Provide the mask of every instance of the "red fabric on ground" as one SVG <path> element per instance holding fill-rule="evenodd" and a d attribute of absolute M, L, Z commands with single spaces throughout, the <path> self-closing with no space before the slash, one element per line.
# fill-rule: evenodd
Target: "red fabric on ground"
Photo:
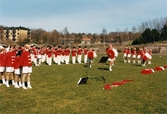
<path fill-rule="evenodd" d="M 166 65 L 163 67 L 167 69 L 167 65 Z"/>
<path fill-rule="evenodd" d="M 157 66 L 159 67 L 154 68 L 154 70 L 161 71 L 165 69 L 161 66 Z"/>
<path fill-rule="evenodd" d="M 152 69 L 145 69 L 140 72 L 143 74 L 150 74 L 154 73 L 154 70 Z"/>

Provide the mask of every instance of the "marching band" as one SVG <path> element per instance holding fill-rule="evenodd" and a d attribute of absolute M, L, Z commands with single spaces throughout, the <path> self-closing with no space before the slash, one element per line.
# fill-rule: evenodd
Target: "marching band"
<path fill-rule="evenodd" d="M 10 87 L 9 83 L 9 79 L 13 80 L 12 81 L 12 86 L 13 84 L 15 88 L 19 88 L 22 87 L 23 89 L 32 88 L 31 84 L 30 83 L 30 78 L 32 71 L 32 65 L 36 66 L 40 66 L 41 64 L 45 62 L 49 67 L 53 64 L 61 65 L 62 64 L 68 64 L 72 63 L 73 64 L 77 64 L 75 63 L 81 64 L 83 59 L 83 63 L 88 63 L 90 68 L 92 68 L 92 65 L 93 59 L 97 57 L 96 50 L 92 46 L 88 49 L 87 45 L 83 48 L 80 46 L 77 47 L 73 46 L 71 50 L 69 46 L 64 47 L 62 46 L 45 46 L 39 47 L 35 45 L 31 46 L 27 44 L 26 45 L 17 47 L 13 45 L 9 46 L 1 46 L 0 44 L 0 71 L 1 75 L 2 83 L 6 85 L 6 87 Z M 135 63 L 142 64 L 143 68 L 146 64 L 146 61 L 148 61 L 148 64 L 151 64 L 152 55 L 152 51 L 153 50 L 149 49 L 148 52 L 146 48 L 139 48 L 138 50 L 135 48 L 126 47 L 123 51 L 123 59 L 124 63 L 131 63 L 131 59 L 132 59 L 132 63 Z M 106 49 L 106 55 L 108 56 L 109 66 L 109 71 L 112 71 L 112 67 L 118 56 L 118 51 L 114 48 L 112 44 L 110 44 Z M 27 86 L 25 86 L 25 80 L 27 80 Z"/>

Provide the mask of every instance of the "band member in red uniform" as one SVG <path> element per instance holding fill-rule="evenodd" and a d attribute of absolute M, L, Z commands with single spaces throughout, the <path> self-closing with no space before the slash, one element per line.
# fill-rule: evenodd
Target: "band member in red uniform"
<path fill-rule="evenodd" d="M 123 55 L 124 63 L 128 62 L 127 61 L 127 55 L 128 47 L 125 47 L 124 52 L 123 50 Z"/>
<path fill-rule="evenodd" d="M 46 60 L 46 51 L 45 53 L 46 47 L 44 45 L 42 48 L 42 58 L 41 62 L 44 63 Z"/>
<path fill-rule="evenodd" d="M 145 47 L 143 47 L 143 52 L 146 53 L 147 53 L 147 48 Z"/>
<path fill-rule="evenodd" d="M 148 60 L 148 64 L 151 64 L 152 57 L 152 49 L 149 49 L 148 53 L 150 54 L 151 58 L 149 59 Z"/>
<path fill-rule="evenodd" d="M 14 63 L 14 67 L 15 81 L 15 88 L 19 88 L 22 87 L 21 80 L 21 67 L 19 63 L 22 51 L 23 51 L 22 47 L 19 47 L 19 48 L 16 53 L 16 57 Z M 19 82 L 19 83 L 18 84 L 18 82 Z"/>
<path fill-rule="evenodd" d="M 69 64 L 69 59 L 71 50 L 70 49 L 68 45 L 65 49 L 64 53 L 65 59 L 65 64 Z"/>
<path fill-rule="evenodd" d="M 153 58 L 151 56 L 147 51 L 146 49 L 145 52 L 144 50 L 141 56 L 143 61 L 142 62 L 142 67 L 145 67 L 146 66 L 146 62 L 147 60 Z"/>
<path fill-rule="evenodd" d="M 6 70 L 6 86 L 9 87 L 10 87 L 9 84 L 9 77 L 11 74 L 12 84 L 12 85 L 16 84 L 14 82 L 14 63 L 16 54 L 13 46 L 10 46 L 9 53 L 8 51 L 5 55 Z"/>
<path fill-rule="evenodd" d="M 61 45 L 61 51 L 62 49 L 61 56 L 61 63 L 64 63 L 65 61 L 65 50 Z"/>
<path fill-rule="evenodd" d="M 115 58 L 114 56 L 114 61 L 112 65 L 113 67 L 116 60 L 116 57 L 118 57 L 118 52 L 116 48 L 115 50 L 114 46 L 112 50 L 114 51 Z"/>
<path fill-rule="evenodd" d="M 53 51 L 53 60 L 55 64 L 59 63 L 57 61 L 57 52 L 58 48 L 56 46 L 55 49 Z"/>
<path fill-rule="evenodd" d="M 38 47 L 36 46 L 34 46 L 33 50 L 34 54 L 34 58 L 33 63 L 34 61 L 35 66 L 39 66 L 37 64 L 37 52 L 38 54 L 37 50 L 38 52 Z"/>
<path fill-rule="evenodd" d="M 37 64 L 35 65 L 40 66 L 42 62 L 42 56 L 43 52 L 41 48 L 39 47 L 37 47 Z"/>
<path fill-rule="evenodd" d="M 137 53 L 137 57 L 138 61 L 137 59 L 138 64 L 141 64 L 141 60 L 143 52 L 143 49 L 141 48 L 140 47 Z"/>
<path fill-rule="evenodd" d="M 111 43 L 106 51 L 107 54 L 109 58 L 108 61 L 110 62 L 109 65 L 109 71 L 112 71 L 112 65 L 114 64 L 115 58 L 115 54 L 113 50 L 112 44 Z"/>
<path fill-rule="evenodd" d="M 74 46 L 71 52 L 72 54 L 72 64 L 75 64 L 76 62 L 76 52 L 77 52 L 75 47 Z"/>
<path fill-rule="evenodd" d="M 36 46 L 34 45 L 30 47 L 31 56 L 31 60 L 33 63 L 34 59 L 34 51 Z"/>
<path fill-rule="evenodd" d="M 131 48 L 129 46 L 127 52 L 127 57 L 128 63 L 132 62 L 130 61 L 131 55 Z"/>
<path fill-rule="evenodd" d="M 2 84 L 6 84 L 5 79 L 4 72 L 5 74 L 5 55 L 6 51 L 5 53 L 5 47 L 4 49 L 1 45 L 0 47 L 0 71 L 2 82 Z"/>
<path fill-rule="evenodd" d="M 88 55 L 88 59 L 87 60 L 90 68 L 92 68 L 93 59 L 97 57 L 97 56 L 94 49 L 92 48 L 94 47 L 90 47 L 90 48 L 87 55 Z"/>
<path fill-rule="evenodd" d="M 48 64 L 48 59 L 49 47 L 51 46 L 47 46 L 45 50 L 46 58 L 46 64 Z"/>
<path fill-rule="evenodd" d="M 62 51 L 62 47 L 60 46 L 58 46 L 57 53 L 57 64 L 60 65 L 61 65 L 61 59 Z"/>
<path fill-rule="evenodd" d="M 87 63 L 87 57 L 88 59 L 87 55 L 88 57 L 88 51 L 87 46 L 85 46 L 84 51 L 84 63 Z"/>
<path fill-rule="evenodd" d="M 81 63 L 82 55 L 82 50 L 81 46 L 78 46 L 77 53 L 77 62 L 80 63 Z"/>
<path fill-rule="evenodd" d="M 30 83 L 30 78 L 32 71 L 32 65 L 31 58 L 29 50 L 30 49 L 30 45 L 26 44 L 24 47 L 24 49 L 21 55 L 20 62 L 21 67 L 22 65 L 22 87 L 23 89 L 32 88 L 31 84 Z M 27 88 L 25 85 L 25 79 L 27 76 Z"/>
<path fill-rule="evenodd" d="M 136 48 L 133 48 L 132 53 L 132 59 L 133 63 L 136 63 L 136 59 L 137 53 Z"/>
<path fill-rule="evenodd" d="M 52 47 L 50 46 L 48 46 L 46 50 L 46 57 L 47 55 L 46 59 L 46 63 L 50 66 L 52 63 Z"/>
<path fill-rule="evenodd" d="M 52 51 L 52 58 L 54 64 L 55 62 L 55 53 L 56 49 L 55 51 L 56 47 L 57 49 L 56 45 L 53 45 L 51 49 Z"/>

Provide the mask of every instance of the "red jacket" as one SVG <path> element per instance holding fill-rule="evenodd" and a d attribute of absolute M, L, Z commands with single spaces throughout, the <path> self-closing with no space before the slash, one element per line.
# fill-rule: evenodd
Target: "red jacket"
<path fill-rule="evenodd" d="M 127 53 L 128 50 L 126 49 L 124 49 L 123 53 Z"/>
<path fill-rule="evenodd" d="M 76 49 L 72 49 L 72 56 L 76 56 Z"/>
<path fill-rule="evenodd" d="M 129 48 L 127 51 L 127 54 L 131 54 L 131 50 Z"/>
<path fill-rule="evenodd" d="M 60 56 L 62 53 L 62 49 L 58 49 L 57 51 L 57 55 Z"/>
<path fill-rule="evenodd" d="M 132 52 L 132 55 L 136 55 L 137 53 L 136 49 L 135 51 L 134 49 Z"/>
<path fill-rule="evenodd" d="M 5 56 L 5 61 L 6 67 L 14 67 L 14 63 L 16 55 L 16 53 L 11 51 L 10 51 L 6 53 Z"/>
<path fill-rule="evenodd" d="M 0 65 L 1 67 L 5 67 L 5 53 L 0 53 Z"/>
<path fill-rule="evenodd" d="M 53 51 L 54 56 L 55 55 L 56 58 L 57 56 L 57 49 L 56 49 L 54 50 Z"/>
<path fill-rule="evenodd" d="M 84 50 L 84 55 L 87 55 L 88 53 L 88 49 L 86 47 Z"/>
<path fill-rule="evenodd" d="M 52 50 L 50 49 L 49 48 L 46 52 L 46 54 L 49 58 L 52 57 Z"/>
<path fill-rule="evenodd" d="M 109 58 L 113 59 L 115 56 L 115 54 L 113 50 L 109 48 L 107 51 L 107 56 L 108 54 Z"/>
<path fill-rule="evenodd" d="M 68 56 L 70 55 L 70 49 L 66 48 L 68 49 L 65 49 L 65 55 Z"/>
<path fill-rule="evenodd" d="M 88 57 L 89 59 L 93 59 L 94 57 L 93 51 L 89 51 L 88 53 Z"/>
<path fill-rule="evenodd" d="M 19 62 L 21 57 L 20 56 L 16 56 L 14 63 L 14 69 L 16 69 L 20 68 L 20 66 Z"/>
<path fill-rule="evenodd" d="M 77 54 L 80 55 L 82 54 L 82 49 L 80 48 L 78 48 Z"/>
<path fill-rule="evenodd" d="M 23 67 L 26 66 L 32 66 L 31 58 L 30 53 L 29 51 L 24 50 L 21 55 L 19 64 Z"/>

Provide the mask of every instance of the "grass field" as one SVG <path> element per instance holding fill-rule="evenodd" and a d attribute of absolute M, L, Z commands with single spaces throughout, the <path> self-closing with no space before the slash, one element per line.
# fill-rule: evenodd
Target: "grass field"
<path fill-rule="evenodd" d="M 103 65 L 98 62 L 103 55 L 98 55 L 93 64 L 91 69 L 84 66 L 84 64 L 71 64 L 67 65 L 63 64 L 58 66 L 59 65 L 54 64 L 50 66 L 43 64 L 39 67 L 33 67 L 33 72 L 31 76 L 31 84 L 33 89 L 24 90 L 22 89 L 17 89 L 12 86 L 8 88 L 4 85 L 0 85 L 0 113 L 3 114 L 61 114 L 73 113 L 76 114 L 110 114 L 114 113 L 119 114 L 119 113 L 128 114 L 141 114 L 145 113 L 154 114 L 163 114 L 167 113 L 167 69 L 163 71 L 156 71 L 152 74 L 148 75 L 140 74 L 141 70 L 148 68 L 153 68 L 153 69 L 157 66 L 165 66 L 167 63 L 167 55 L 162 55 L 160 58 L 159 55 L 153 55 L 152 64 L 145 67 L 141 67 L 141 65 L 129 63 L 123 63 L 122 54 L 118 57 L 112 72 L 108 71 L 108 63 Z M 135 80 L 132 82 L 130 82 L 118 87 L 111 88 L 110 90 L 103 90 L 104 85 L 108 84 L 112 84 L 112 82 L 119 81 L 125 79 Z M 79 78 L 89 76 L 91 76 L 87 84 L 77 85 Z M 106 79 L 105 83 L 101 80 L 96 79 L 102 76 Z M 104 69 L 102 72 L 102 67 Z"/>

